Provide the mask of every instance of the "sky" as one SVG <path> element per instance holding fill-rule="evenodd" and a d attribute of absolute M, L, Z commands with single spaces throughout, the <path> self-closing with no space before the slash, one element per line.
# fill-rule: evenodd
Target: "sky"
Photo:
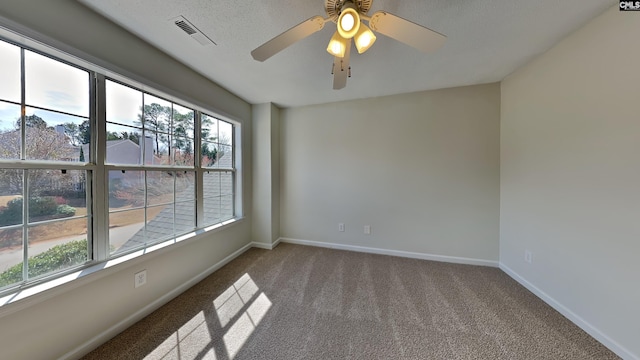
<path fill-rule="evenodd" d="M 77 115 L 71 116 L 31 108 L 27 108 L 27 115 L 35 114 L 43 118 L 51 126 L 66 122 L 81 123 L 89 114 L 89 73 L 30 51 L 25 51 L 25 99 L 28 104 Z M 20 51 L 19 47 L 0 41 L 0 100 L 6 100 L 20 103 L 21 98 L 20 59 Z M 0 130 L 6 130 L 14 128 L 15 121 L 20 117 L 20 106 L 4 101 L 0 101 Z"/>

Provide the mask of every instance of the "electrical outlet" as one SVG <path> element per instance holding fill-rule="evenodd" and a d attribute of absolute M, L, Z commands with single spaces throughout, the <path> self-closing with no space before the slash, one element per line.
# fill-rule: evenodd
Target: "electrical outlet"
<path fill-rule="evenodd" d="M 146 284 L 147 280 L 147 271 L 145 270 L 139 272 L 134 275 L 134 288 L 137 288 Z"/>
<path fill-rule="evenodd" d="M 343 223 L 339 223 L 338 226 L 338 231 L 340 232 L 344 232 L 345 230 L 345 224 Z"/>
<path fill-rule="evenodd" d="M 532 252 L 529 250 L 525 250 L 525 253 L 524 258 L 525 262 L 526 262 L 530 264 L 532 263 L 533 257 Z"/>
<path fill-rule="evenodd" d="M 364 234 L 368 235 L 371 234 L 371 226 L 369 225 L 365 225 L 364 228 Z"/>

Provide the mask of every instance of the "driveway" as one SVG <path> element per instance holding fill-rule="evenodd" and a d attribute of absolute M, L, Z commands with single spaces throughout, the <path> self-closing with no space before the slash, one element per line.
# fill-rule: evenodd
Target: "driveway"
<path fill-rule="evenodd" d="M 144 222 L 120 227 L 114 227 L 110 229 L 110 238 L 114 239 L 111 243 L 112 246 L 117 249 L 137 233 L 144 225 Z M 86 235 L 78 235 L 69 237 L 37 242 L 29 246 L 29 256 L 31 257 L 37 255 L 46 251 L 57 245 L 63 244 L 72 241 L 81 240 L 86 239 Z M 4 272 L 11 267 L 22 262 L 23 250 L 20 246 L 15 248 L 0 250 L 0 272 Z"/>

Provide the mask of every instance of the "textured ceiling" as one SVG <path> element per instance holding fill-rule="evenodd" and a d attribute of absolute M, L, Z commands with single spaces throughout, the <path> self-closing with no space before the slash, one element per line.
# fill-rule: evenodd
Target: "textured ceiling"
<path fill-rule="evenodd" d="M 335 28 L 335 23 L 328 22 L 324 29 L 295 44 L 262 63 L 252 59 L 250 51 L 291 27 L 315 15 L 325 16 L 323 0 L 222 1 L 215 0 L 78 0 L 249 102 L 254 103 L 272 102 L 283 107 L 288 107 L 492 82 L 499 81 L 617 2 L 610 0 L 375 0 L 369 13 L 384 10 L 445 34 L 448 39 L 444 46 L 434 53 L 423 54 L 413 48 L 381 35 L 371 49 L 363 55 L 353 51 L 351 59 L 352 75 L 344 89 L 333 91 L 331 69 L 333 57 L 326 52 L 326 46 Z M 202 46 L 175 26 L 170 20 L 182 15 L 218 45 Z"/>

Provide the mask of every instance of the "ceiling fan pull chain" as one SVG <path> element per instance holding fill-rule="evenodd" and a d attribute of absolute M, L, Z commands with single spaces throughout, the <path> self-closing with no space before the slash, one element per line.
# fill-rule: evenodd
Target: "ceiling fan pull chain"
<path fill-rule="evenodd" d="M 344 61 L 342 58 L 340 62 L 341 64 L 341 71 L 344 71 Z"/>
<path fill-rule="evenodd" d="M 348 71 L 348 76 L 350 79 L 351 75 L 351 66 L 349 66 Z"/>
<path fill-rule="evenodd" d="M 334 75 L 335 63 L 332 63 L 331 75 Z"/>

